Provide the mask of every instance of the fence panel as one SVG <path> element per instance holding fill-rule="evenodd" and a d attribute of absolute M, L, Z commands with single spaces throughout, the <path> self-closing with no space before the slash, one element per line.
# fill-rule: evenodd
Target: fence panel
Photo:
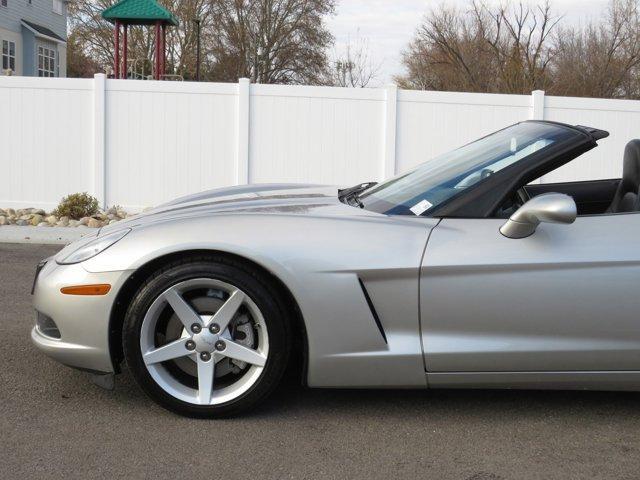
<path fill-rule="evenodd" d="M 403 172 L 432 157 L 511 124 L 534 117 L 607 129 L 612 133 L 597 149 L 541 179 L 548 182 L 620 177 L 623 151 L 627 140 L 640 136 L 640 101 L 550 97 L 535 91 L 530 96 L 440 92 L 402 91 L 392 86 L 378 89 L 357 89 L 272 85 L 250 85 L 245 78 L 237 84 L 105 80 L 102 74 L 93 79 L 47 79 L 20 77 L 0 77 L 0 206 L 51 208 L 66 194 L 85 190 L 97 196 L 104 205 L 120 204 L 133 212 L 189 193 L 241 183 L 300 182 L 345 185 L 384 178 Z"/>
<path fill-rule="evenodd" d="M 252 87 L 250 103 L 250 119 L 249 178 L 252 183 L 279 182 L 304 182 L 347 185 L 370 179 L 379 180 L 382 174 L 382 153 L 384 93 L 380 90 L 351 90 L 322 87 L 305 87 L 257 85 Z"/>
<path fill-rule="evenodd" d="M 121 204 L 133 209 L 154 205 L 176 197 L 203 190 L 234 184 L 235 128 L 237 94 L 235 85 L 208 84 L 208 88 L 193 88 L 203 86 L 185 83 L 165 83 L 159 91 L 148 91 L 146 81 L 108 81 L 106 96 L 106 204 Z"/>
<path fill-rule="evenodd" d="M 640 137 L 640 102 L 636 101 L 558 97 L 547 97 L 545 103 L 545 119 L 566 123 L 584 125 L 610 131 L 610 137 L 599 141 L 599 146 L 570 163 L 546 175 L 543 180 L 548 183 L 572 180 L 582 180 L 620 178 L 622 173 L 623 154 L 626 143 L 631 139 Z"/>
<path fill-rule="evenodd" d="M 58 203 L 61 197 L 69 193 L 91 189 L 91 160 L 93 155 L 92 112 L 92 80 L 64 79 L 45 79 L 17 77 L 0 77 L 0 204 L 4 207 L 21 207 L 27 205 L 43 208 L 50 208 Z"/>

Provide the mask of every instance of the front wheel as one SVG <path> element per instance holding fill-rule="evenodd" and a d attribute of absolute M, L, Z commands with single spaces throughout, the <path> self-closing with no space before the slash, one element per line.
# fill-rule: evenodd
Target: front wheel
<path fill-rule="evenodd" d="M 275 292 L 270 291 L 268 283 L 263 277 L 243 264 L 223 257 L 177 261 L 157 271 L 139 289 L 127 312 L 123 332 L 123 343 L 126 360 L 138 384 L 158 404 L 182 415 L 213 418 L 234 415 L 262 401 L 277 385 L 285 369 L 290 349 L 289 330 L 285 314 Z"/>

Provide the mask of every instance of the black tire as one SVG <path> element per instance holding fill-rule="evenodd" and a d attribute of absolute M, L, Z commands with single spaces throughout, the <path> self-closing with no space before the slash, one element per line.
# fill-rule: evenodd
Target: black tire
<path fill-rule="evenodd" d="M 143 391 L 154 401 L 166 409 L 181 415 L 200 418 L 222 418 L 236 415 L 254 406 L 265 399 L 278 385 L 286 368 L 291 348 L 290 327 L 287 313 L 277 292 L 265 277 L 245 263 L 223 256 L 197 256 L 183 259 L 169 263 L 151 274 L 135 295 L 126 313 L 123 329 L 123 346 L 126 362 L 136 381 Z M 168 288 L 180 282 L 195 278 L 212 278 L 232 284 L 245 292 L 259 308 L 266 323 L 269 337 L 269 352 L 266 364 L 258 380 L 245 392 L 238 397 L 225 403 L 210 406 L 192 404 L 175 398 L 166 392 L 153 380 L 144 363 L 140 348 L 140 334 L 143 320 L 147 311 L 155 299 Z"/>

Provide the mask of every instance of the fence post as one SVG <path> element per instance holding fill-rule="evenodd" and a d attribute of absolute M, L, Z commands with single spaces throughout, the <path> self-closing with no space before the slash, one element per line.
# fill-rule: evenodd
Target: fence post
<path fill-rule="evenodd" d="M 382 179 L 387 179 L 393 177 L 396 173 L 396 142 L 397 120 L 397 97 L 398 89 L 396 85 L 390 84 L 385 87 L 385 106 L 384 129 L 384 142 Z"/>
<path fill-rule="evenodd" d="M 544 120 L 545 100 L 545 92 L 541 90 L 536 90 L 531 93 L 531 120 Z"/>
<path fill-rule="evenodd" d="M 93 181 L 93 192 L 99 203 L 102 208 L 106 208 L 106 180 L 105 141 L 105 98 L 106 78 L 105 74 L 99 73 L 94 75 L 94 133 L 94 157 L 92 177 Z"/>
<path fill-rule="evenodd" d="M 238 84 L 237 141 L 237 149 L 235 171 L 236 174 L 235 179 L 236 185 L 249 184 L 249 143 L 250 107 L 250 80 L 247 78 L 240 78 Z"/>

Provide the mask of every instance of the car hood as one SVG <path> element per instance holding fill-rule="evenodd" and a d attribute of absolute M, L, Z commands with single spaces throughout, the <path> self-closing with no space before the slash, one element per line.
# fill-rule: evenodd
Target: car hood
<path fill-rule="evenodd" d="M 372 214 L 369 212 L 342 204 L 338 199 L 338 187 L 307 184 L 256 184 L 216 189 L 182 197 L 101 229 L 101 233 L 121 228 L 196 216 L 209 216 L 215 214 L 241 213 L 264 214 L 317 215 L 337 215 Z"/>

